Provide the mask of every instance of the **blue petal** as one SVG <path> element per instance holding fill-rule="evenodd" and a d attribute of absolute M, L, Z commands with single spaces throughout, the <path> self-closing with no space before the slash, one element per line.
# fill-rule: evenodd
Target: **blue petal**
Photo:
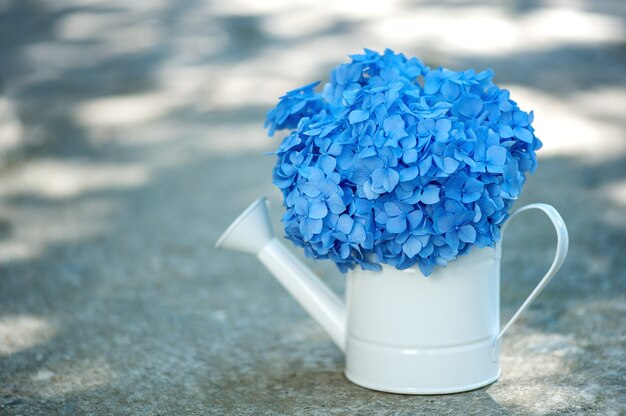
<path fill-rule="evenodd" d="M 273 174 L 272 183 L 273 183 L 278 187 L 282 189 L 287 188 L 293 184 L 294 179 L 293 177 L 281 178 L 280 176 L 274 175 Z"/>
<path fill-rule="evenodd" d="M 407 215 L 407 217 L 410 227 L 413 229 L 419 226 L 422 221 L 424 217 L 423 213 L 419 210 L 414 210 Z"/>
<path fill-rule="evenodd" d="M 410 197 L 414 195 L 414 190 L 411 184 L 407 184 L 407 186 L 403 186 L 401 182 L 400 186 L 396 187 L 394 191 L 399 200 L 405 200 Z"/>
<path fill-rule="evenodd" d="M 339 217 L 339 218 L 337 222 L 336 229 L 342 233 L 346 235 L 348 235 L 351 231 L 353 227 L 354 221 L 349 215 L 344 214 Z"/>
<path fill-rule="evenodd" d="M 372 146 L 368 146 L 370 147 L 366 147 L 358 153 L 357 157 L 361 159 L 364 159 L 372 157 L 377 155 L 376 147 Z"/>
<path fill-rule="evenodd" d="M 387 169 L 388 173 L 388 187 L 384 188 L 389 192 L 392 192 L 393 190 L 397 185 L 399 181 L 399 174 L 393 169 Z"/>
<path fill-rule="evenodd" d="M 403 119 L 398 115 L 392 115 L 384 120 L 383 125 L 384 130 L 387 135 L 395 139 L 399 139 L 408 135 L 405 130 L 405 124 Z"/>
<path fill-rule="evenodd" d="M 329 179 L 325 179 L 317 183 L 322 195 L 327 198 L 330 196 L 339 192 L 338 187 L 336 183 Z"/>
<path fill-rule="evenodd" d="M 506 161 L 506 149 L 500 146 L 492 146 L 487 149 L 486 154 L 486 159 L 488 163 L 493 166 L 503 166 Z"/>
<path fill-rule="evenodd" d="M 315 198 L 319 196 L 321 192 L 320 193 L 319 187 L 315 184 L 311 182 L 306 182 L 300 185 L 299 186 L 300 190 L 306 195 L 312 198 Z"/>
<path fill-rule="evenodd" d="M 310 241 L 314 234 L 318 234 L 322 231 L 323 223 L 321 220 L 317 220 L 305 218 L 300 222 L 299 229 L 305 241 Z"/>
<path fill-rule="evenodd" d="M 323 219 L 328 214 L 328 210 L 326 204 L 322 202 L 318 202 L 316 201 L 311 203 L 308 213 L 308 217 L 312 219 Z"/>
<path fill-rule="evenodd" d="M 330 175 L 334 170 L 337 164 L 336 160 L 334 157 L 326 155 L 322 155 L 321 157 L 320 155 L 319 163 L 322 170 L 326 175 Z"/>
<path fill-rule="evenodd" d="M 508 138 L 513 137 L 514 133 L 513 134 L 513 130 L 510 126 L 506 125 L 499 125 L 498 129 L 499 133 L 499 135 L 503 138 Z"/>
<path fill-rule="evenodd" d="M 433 266 L 429 263 L 425 261 L 420 261 L 418 262 L 418 266 L 423 275 L 427 277 L 431 275 L 433 270 Z"/>
<path fill-rule="evenodd" d="M 388 168 L 383 168 L 377 169 L 372 173 L 372 184 L 374 189 L 378 189 L 382 188 L 387 192 L 391 192 L 395 187 L 399 181 L 399 174 L 395 170 Z"/>
<path fill-rule="evenodd" d="M 460 240 L 466 243 L 474 243 L 474 242 L 476 238 L 476 230 L 470 225 L 466 225 L 461 227 L 460 227 L 458 232 L 458 236 Z"/>
<path fill-rule="evenodd" d="M 367 120 L 369 117 L 369 112 L 362 110 L 353 110 L 349 115 L 349 120 L 350 124 L 353 124 Z"/>
<path fill-rule="evenodd" d="M 455 224 L 454 223 L 454 215 L 447 212 L 435 218 L 435 224 L 436 228 L 439 233 L 445 233 L 449 231 L 454 228 Z"/>
<path fill-rule="evenodd" d="M 353 244 L 359 244 L 366 240 L 366 234 L 365 229 L 362 224 L 358 223 L 355 223 L 353 229 L 349 235 L 350 241 Z"/>
<path fill-rule="evenodd" d="M 468 204 L 476 201 L 480 199 L 481 195 L 481 192 L 469 192 L 465 191 L 461 199 L 462 203 Z"/>
<path fill-rule="evenodd" d="M 474 216 L 474 212 L 469 210 L 466 210 L 458 212 L 454 215 L 454 218 L 455 226 L 459 227 L 460 226 L 465 225 L 473 220 Z"/>
<path fill-rule="evenodd" d="M 528 130 L 524 128 L 520 127 L 515 127 L 514 132 L 515 137 L 523 141 L 528 143 L 532 143 L 533 139 L 533 134 Z"/>
<path fill-rule="evenodd" d="M 446 242 L 453 251 L 457 251 L 459 246 L 459 240 L 457 231 L 453 229 L 446 233 L 445 238 Z"/>
<path fill-rule="evenodd" d="M 371 172 L 384 166 L 384 163 L 382 159 L 378 157 L 369 157 L 361 160 L 361 164 Z"/>
<path fill-rule="evenodd" d="M 331 195 L 326 199 L 326 203 L 331 212 L 335 214 L 340 214 L 344 212 L 346 208 L 346 207 L 340 195 L 336 193 L 335 193 Z"/>
<path fill-rule="evenodd" d="M 286 195 L 285 200 L 287 207 L 293 207 L 298 199 L 300 198 L 300 192 L 296 189 L 298 188 L 294 188 L 293 190 Z"/>
<path fill-rule="evenodd" d="M 418 157 L 418 153 L 416 149 L 407 149 L 409 150 L 405 150 L 402 158 L 405 163 L 410 164 L 411 164 L 417 161 Z"/>
<path fill-rule="evenodd" d="M 462 196 L 462 188 L 459 186 L 452 183 L 446 185 L 445 192 L 446 197 L 459 201 L 461 200 Z"/>
<path fill-rule="evenodd" d="M 482 193 L 484 186 L 482 182 L 472 177 L 471 177 L 466 180 L 466 181 L 464 185 L 464 193 L 477 193 L 482 194 Z"/>
<path fill-rule="evenodd" d="M 418 162 L 419 170 L 420 170 L 420 174 L 425 176 L 430 168 L 431 168 L 433 159 L 430 155 L 429 156 Z"/>
<path fill-rule="evenodd" d="M 398 216 L 400 217 L 394 217 L 390 218 L 386 225 L 387 231 L 398 234 L 401 233 L 406 230 L 407 226 L 406 219 L 403 217 Z"/>
<path fill-rule="evenodd" d="M 451 122 L 448 118 L 437 119 L 436 126 L 437 130 L 441 130 L 447 132 L 451 129 Z"/>
<path fill-rule="evenodd" d="M 404 215 L 404 212 L 397 203 L 393 202 L 386 202 L 384 205 L 384 209 L 386 213 L 390 216 L 397 216 Z"/>
<path fill-rule="evenodd" d="M 529 125 L 529 119 L 528 114 L 520 110 L 516 110 L 513 114 L 513 118 L 516 125 L 523 127 L 525 127 Z"/>
<path fill-rule="evenodd" d="M 427 94 L 433 94 L 437 93 L 442 83 L 441 74 L 437 71 L 431 71 L 425 78 L 424 92 Z"/>
<path fill-rule="evenodd" d="M 307 199 L 302 197 L 299 197 L 299 198 L 295 200 L 294 209 L 297 215 L 303 216 L 307 216 L 309 208 Z"/>
<path fill-rule="evenodd" d="M 341 245 L 340 250 L 340 257 L 343 259 L 345 259 L 349 257 L 351 250 L 349 244 L 345 243 Z"/>
<path fill-rule="evenodd" d="M 441 92 L 442 96 L 448 100 L 453 100 L 457 98 L 459 94 L 460 90 L 457 84 L 454 83 L 449 81 L 445 81 L 441 87 Z"/>
<path fill-rule="evenodd" d="M 303 237 L 305 241 L 309 241 L 313 236 L 313 233 L 311 221 L 307 219 L 303 219 L 300 223 L 299 226 L 299 230 Z"/>
<path fill-rule="evenodd" d="M 458 161 L 452 158 L 448 157 L 444 157 L 443 160 L 443 166 L 440 166 L 444 172 L 450 174 L 456 171 L 457 167 L 458 167 L 459 163 Z"/>
<path fill-rule="evenodd" d="M 432 185 L 427 185 L 429 186 L 424 187 L 422 193 L 422 197 L 421 195 L 420 201 L 428 205 L 436 204 L 440 199 L 440 188 L 436 186 Z"/>
<path fill-rule="evenodd" d="M 408 257 L 413 258 L 419 253 L 422 248 L 422 246 L 421 242 L 413 237 L 409 237 L 409 239 L 403 244 L 402 249 L 403 251 Z"/>
<path fill-rule="evenodd" d="M 459 112 L 464 116 L 471 119 L 475 117 L 482 109 L 483 105 L 480 97 L 470 93 L 468 93 L 461 96 L 461 98 L 457 101 L 456 106 Z"/>
<path fill-rule="evenodd" d="M 400 182 L 405 182 L 410 181 L 414 179 L 418 176 L 419 172 L 418 167 L 414 165 L 403 169 L 399 172 L 399 176 Z"/>

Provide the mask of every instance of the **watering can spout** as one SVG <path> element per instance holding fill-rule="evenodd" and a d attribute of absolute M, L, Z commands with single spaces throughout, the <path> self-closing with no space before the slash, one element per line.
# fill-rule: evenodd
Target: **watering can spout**
<path fill-rule="evenodd" d="M 345 348 L 345 326 L 346 318 L 345 305 L 321 280 L 277 239 L 273 235 L 267 209 L 268 202 L 265 197 L 261 197 L 251 204 L 226 230 L 216 243 L 216 248 L 238 251 L 255 255 L 300 304 L 322 327 L 343 352 Z"/>

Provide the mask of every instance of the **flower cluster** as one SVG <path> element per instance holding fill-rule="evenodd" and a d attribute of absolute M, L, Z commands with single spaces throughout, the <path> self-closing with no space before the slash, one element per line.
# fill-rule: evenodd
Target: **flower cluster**
<path fill-rule="evenodd" d="M 386 50 L 383 55 L 367 49 L 363 54 L 351 56 L 351 63 L 336 66 L 321 93 L 315 91 L 316 83 L 288 92 L 268 115 L 266 124 L 271 137 L 276 130 L 286 129 L 290 131 L 276 152 L 277 162 L 273 172 L 273 183 L 282 191 L 286 210 L 283 220 L 287 237 L 313 258 L 333 260 L 343 272 L 358 265 L 370 269 L 379 269 L 382 262 L 402 269 L 417 266 L 428 276 L 435 266 L 443 266 L 472 247 L 493 246 L 500 238 L 500 226 L 507 216 L 509 208 L 520 193 L 527 172 L 533 172 L 537 165 L 535 151 L 542 146 L 532 127 L 533 114 L 521 111 L 506 90 L 498 88 L 492 81 L 493 71 L 476 73 L 472 70 L 457 73 L 444 68 L 430 69 L 419 60 Z"/>

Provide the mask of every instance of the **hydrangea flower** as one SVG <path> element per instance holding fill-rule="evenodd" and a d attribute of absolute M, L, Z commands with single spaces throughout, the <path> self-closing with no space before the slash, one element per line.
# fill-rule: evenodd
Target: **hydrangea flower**
<path fill-rule="evenodd" d="M 266 124 L 272 137 L 277 130 L 289 131 L 275 153 L 277 160 L 273 173 L 273 183 L 283 192 L 285 211 L 283 218 L 287 239 L 304 248 L 307 255 L 319 259 L 330 259 L 344 272 L 356 266 L 376 270 L 384 263 L 403 269 L 418 266 L 425 276 L 475 247 L 494 246 L 500 238 L 500 227 L 521 190 L 528 172 L 533 172 L 537 165 L 535 151 L 542 147 L 532 128 L 533 114 L 520 110 L 507 91 L 494 85 L 492 70 L 455 72 L 444 68 L 430 69 L 417 58 L 407 58 L 388 49 L 382 54 L 366 49 L 363 54 L 352 55 L 349 63 L 340 65 L 331 72 L 329 81 L 319 93 L 316 82 L 286 93 L 268 114 Z"/>

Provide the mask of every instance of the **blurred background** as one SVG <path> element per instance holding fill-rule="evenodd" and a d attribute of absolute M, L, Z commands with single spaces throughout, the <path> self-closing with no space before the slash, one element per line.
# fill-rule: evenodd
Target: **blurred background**
<path fill-rule="evenodd" d="M 623 0 L 443 1 L 322 1 L 252 0 L 194 1 L 0 0 L 0 413 L 5 414 L 428 414 L 623 414 L 626 329 L 626 5 Z M 570 256 L 562 271 L 504 340 L 501 381 L 471 393 L 440 397 L 411 397 L 372 392 L 349 384 L 342 375 L 343 357 L 321 330 L 253 258 L 213 250 L 214 241 L 236 215 L 259 195 L 269 195 L 276 231 L 280 231 L 281 198 L 270 182 L 274 158 L 263 154 L 277 147 L 279 138 L 267 138 L 262 127 L 265 114 L 283 92 L 318 79 L 327 81 L 330 69 L 364 47 L 382 51 L 386 47 L 418 57 L 433 68 L 442 65 L 455 70 L 493 68 L 496 83 L 508 89 L 523 110 L 535 110 L 535 131 L 544 143 L 537 173 L 528 179 L 520 204 L 545 201 L 560 210 L 570 230 Z M 512 225 L 505 240 L 502 291 L 502 319 L 511 315 L 547 269 L 556 240 L 547 220 L 530 213 Z M 308 262 L 339 293 L 345 280 L 331 264 Z"/>

